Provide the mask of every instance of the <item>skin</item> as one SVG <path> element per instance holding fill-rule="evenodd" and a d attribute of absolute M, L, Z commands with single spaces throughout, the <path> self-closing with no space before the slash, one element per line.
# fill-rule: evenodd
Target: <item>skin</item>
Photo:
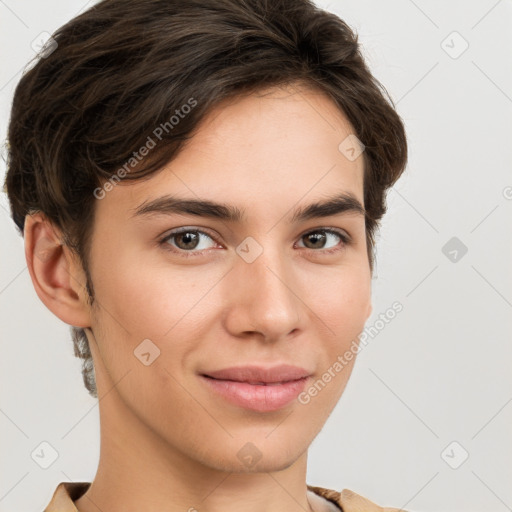
<path fill-rule="evenodd" d="M 100 410 L 101 440 L 99 468 L 90 489 L 75 503 L 80 512 L 187 511 L 193 507 L 202 511 L 289 512 L 340 510 L 331 503 L 306 489 L 307 450 L 341 397 L 352 370 L 355 358 L 306 405 L 295 401 L 279 411 L 260 413 L 232 405 L 207 389 L 196 373 L 244 364 L 273 365 L 286 362 L 311 370 L 315 382 L 360 335 L 371 312 L 371 275 L 367 253 L 364 216 L 345 214 L 290 224 L 293 209 L 321 200 L 336 192 L 352 192 L 363 205 L 363 157 L 350 162 L 337 147 L 354 130 L 337 106 L 319 91 L 294 87 L 236 98 L 213 110 L 177 158 L 147 180 L 119 184 L 97 202 L 89 268 L 98 305 L 90 307 L 87 303 L 84 272 L 73 253 L 59 242 L 61 234 L 39 213 L 27 217 L 25 231 L 27 265 L 38 296 L 55 315 L 68 324 L 87 328 L 96 374 Z M 231 204 L 245 210 L 246 219 L 239 223 L 187 215 L 160 215 L 133 218 L 133 210 L 140 204 L 168 193 L 194 199 L 200 198 Z M 159 246 L 159 242 L 171 230 L 184 226 L 204 230 L 199 248 L 187 249 L 200 255 L 185 259 L 186 245 L 174 238 Z M 328 226 L 349 234 L 353 241 L 344 247 L 341 238 L 330 234 L 323 243 L 308 246 L 304 235 Z M 264 248 L 262 254 L 249 264 L 235 252 L 237 246 L 250 235 Z M 143 365 L 133 351 L 148 338 L 162 351 L 150 366 Z M 255 467 L 245 467 L 236 455 L 249 441 L 262 455 Z M 340 247 L 339 251 L 326 255 L 326 249 Z"/>

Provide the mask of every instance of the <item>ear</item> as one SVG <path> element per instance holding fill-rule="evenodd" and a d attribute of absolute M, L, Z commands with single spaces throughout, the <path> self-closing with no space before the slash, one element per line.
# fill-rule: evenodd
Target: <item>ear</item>
<path fill-rule="evenodd" d="M 373 310 L 373 304 L 370 302 L 368 305 L 367 315 L 366 319 L 368 319 L 370 317 Z"/>
<path fill-rule="evenodd" d="M 43 214 L 39 212 L 38 213 L 26 216 L 24 228 L 25 250 L 26 261 L 35 290 L 37 294 L 46 307 L 65 323 L 78 327 L 87 327 L 91 326 L 90 317 L 90 306 L 87 302 L 85 273 L 77 257 L 61 240 L 61 234 Z"/>

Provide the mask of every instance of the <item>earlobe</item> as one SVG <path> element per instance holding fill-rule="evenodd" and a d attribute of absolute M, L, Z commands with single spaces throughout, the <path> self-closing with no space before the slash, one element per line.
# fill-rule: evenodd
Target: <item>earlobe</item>
<path fill-rule="evenodd" d="M 36 293 L 44 304 L 58 317 L 67 324 L 79 327 L 86 327 L 90 325 L 89 309 L 87 303 L 84 276 L 69 248 L 62 243 L 60 233 L 41 212 L 26 216 L 24 229 L 25 247 L 25 255 L 29 271 Z"/>

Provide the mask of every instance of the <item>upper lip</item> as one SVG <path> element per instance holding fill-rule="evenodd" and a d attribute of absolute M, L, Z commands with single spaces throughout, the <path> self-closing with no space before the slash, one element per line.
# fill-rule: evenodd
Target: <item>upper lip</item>
<path fill-rule="evenodd" d="M 301 379 L 309 376 L 310 372 L 300 367 L 285 364 L 272 367 L 252 366 L 243 366 L 231 367 L 219 370 L 206 372 L 201 374 L 206 376 L 221 380 L 229 380 L 243 382 L 256 382 L 271 383 L 291 381 Z"/>

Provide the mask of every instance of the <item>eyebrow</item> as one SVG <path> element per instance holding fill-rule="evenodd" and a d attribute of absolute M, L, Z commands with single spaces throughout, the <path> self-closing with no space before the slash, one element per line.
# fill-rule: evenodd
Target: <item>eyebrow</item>
<path fill-rule="evenodd" d="M 202 199 L 191 199 L 181 198 L 170 195 L 166 195 L 149 201 L 145 201 L 134 209 L 132 217 L 149 216 L 156 214 L 185 214 L 208 218 L 219 219 L 240 224 L 244 219 L 245 211 L 233 205 Z M 348 214 L 366 216 L 366 210 L 358 199 L 351 192 L 343 192 L 320 201 L 295 209 L 290 223 L 302 222 L 310 219 L 326 217 L 343 214 Z"/>

